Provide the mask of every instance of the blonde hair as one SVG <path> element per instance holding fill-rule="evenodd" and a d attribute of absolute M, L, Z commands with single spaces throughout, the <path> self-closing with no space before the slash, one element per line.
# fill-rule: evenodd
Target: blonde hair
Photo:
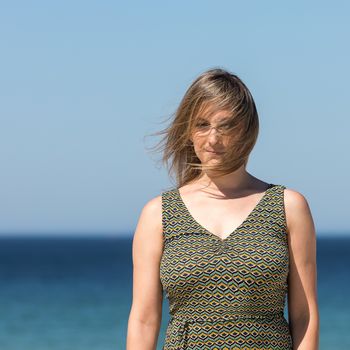
<path fill-rule="evenodd" d="M 164 129 L 151 135 L 165 135 L 154 148 L 161 151 L 163 155 L 161 160 L 165 165 L 171 178 L 175 172 L 176 184 L 178 188 L 199 178 L 203 170 L 207 169 L 219 176 L 230 173 L 247 164 L 249 155 L 256 142 L 259 129 L 259 119 L 254 100 L 249 90 L 238 76 L 221 68 L 212 68 L 199 75 L 192 83 L 187 90 L 175 112 L 171 116 L 170 125 Z M 205 113 L 214 113 L 219 111 L 227 111 L 229 115 L 229 129 L 225 132 L 229 137 L 229 146 L 221 158 L 220 162 L 213 165 L 202 165 L 195 153 L 191 138 L 197 118 Z"/>

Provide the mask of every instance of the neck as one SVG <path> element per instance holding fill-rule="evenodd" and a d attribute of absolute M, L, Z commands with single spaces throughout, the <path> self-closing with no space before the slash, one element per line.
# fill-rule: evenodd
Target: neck
<path fill-rule="evenodd" d="M 234 191 L 239 191 L 248 187 L 253 183 L 254 177 L 246 171 L 245 167 L 243 166 L 231 173 L 222 176 L 216 177 L 211 176 L 208 172 L 203 172 L 199 179 L 195 182 L 199 185 L 221 192 L 226 192 L 227 190 Z"/>

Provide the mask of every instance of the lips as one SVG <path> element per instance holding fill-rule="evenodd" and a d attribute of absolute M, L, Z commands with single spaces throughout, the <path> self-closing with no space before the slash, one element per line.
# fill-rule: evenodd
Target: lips
<path fill-rule="evenodd" d="M 207 152 L 217 154 L 222 154 L 223 152 L 216 151 L 206 150 L 205 151 Z"/>

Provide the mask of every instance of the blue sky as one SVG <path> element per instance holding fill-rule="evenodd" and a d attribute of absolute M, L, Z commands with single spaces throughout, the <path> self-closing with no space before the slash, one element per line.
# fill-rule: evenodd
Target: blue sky
<path fill-rule="evenodd" d="M 0 15 L 1 50 L 0 109 L 0 185 L 0 234 L 49 234 L 133 234 L 142 206 L 164 189 L 172 185 L 165 168 L 160 168 L 157 162 L 161 155 L 149 153 L 146 149 L 160 139 L 144 136 L 165 127 L 161 122 L 173 112 L 193 79 L 206 69 L 219 66 L 239 75 L 250 89 L 257 105 L 260 121 L 260 134 L 247 168 L 250 173 L 267 182 L 282 184 L 303 194 L 309 202 L 318 234 L 350 233 L 348 198 L 350 194 L 349 177 L 349 76 L 350 48 L 349 1 L 295 1 L 291 2 L 267 1 L 116 2 L 108 1 L 13 1 L 1 4 Z"/>

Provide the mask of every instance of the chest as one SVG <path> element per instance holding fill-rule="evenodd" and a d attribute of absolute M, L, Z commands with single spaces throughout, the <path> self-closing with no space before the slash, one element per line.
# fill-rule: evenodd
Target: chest
<path fill-rule="evenodd" d="M 239 198 L 231 199 L 220 197 L 187 196 L 179 193 L 179 200 L 183 210 L 187 213 L 191 220 L 206 230 L 222 239 L 224 239 L 247 220 L 252 213 L 257 209 L 265 195 L 258 194 Z"/>

